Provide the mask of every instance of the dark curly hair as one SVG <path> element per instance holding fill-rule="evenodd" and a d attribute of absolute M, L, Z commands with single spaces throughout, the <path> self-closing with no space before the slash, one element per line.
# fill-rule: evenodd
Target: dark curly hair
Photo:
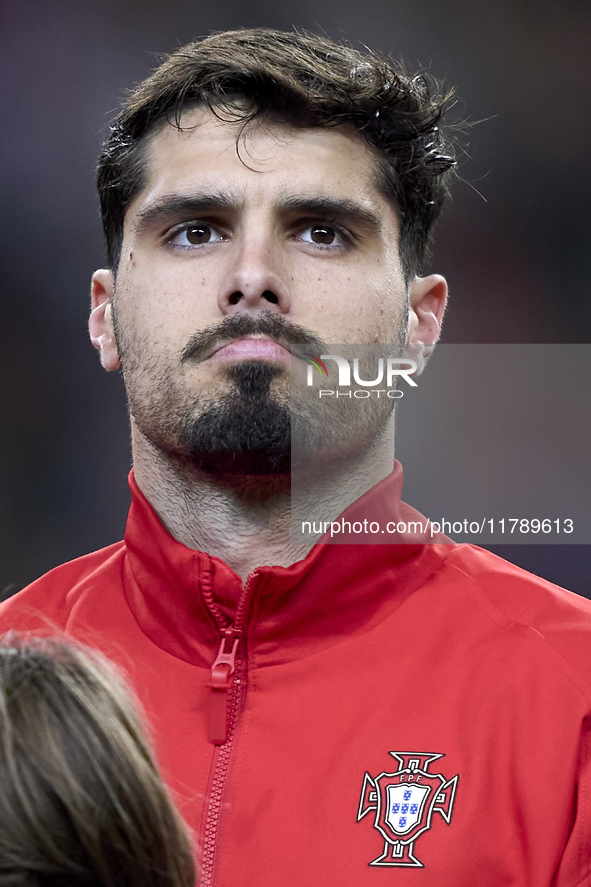
<path fill-rule="evenodd" d="M 256 118 L 264 117 L 304 128 L 352 125 L 377 154 L 378 188 L 395 207 L 400 217 L 400 253 L 407 279 L 420 271 L 427 251 L 431 230 L 447 193 L 449 174 L 456 162 L 439 124 L 450 103 L 451 93 L 445 93 L 430 74 L 407 75 L 399 65 L 370 51 L 363 52 L 316 35 L 259 28 L 215 33 L 176 51 L 149 77 L 132 90 L 113 124 L 100 156 L 97 179 L 109 262 L 114 269 L 120 257 L 125 209 L 143 186 L 145 138 L 166 121 L 181 128 L 181 111 L 196 104 L 208 107 L 220 118 L 246 126 Z"/>

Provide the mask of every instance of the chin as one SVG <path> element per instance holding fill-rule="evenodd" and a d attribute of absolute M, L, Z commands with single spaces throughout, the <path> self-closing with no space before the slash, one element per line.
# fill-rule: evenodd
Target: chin
<path fill-rule="evenodd" d="M 260 478 L 264 476 L 291 475 L 291 447 L 284 451 L 272 453 L 248 450 L 244 451 L 236 450 L 212 450 L 208 452 L 203 452 L 203 448 L 199 447 L 189 451 L 188 458 L 193 467 L 207 474 L 217 476 L 234 476 L 244 478 Z"/>
<path fill-rule="evenodd" d="M 228 372 L 233 383 L 230 391 L 196 417 L 186 416 L 182 423 L 181 450 L 192 466 L 210 475 L 260 478 L 264 476 L 289 475 L 291 468 L 291 416 L 288 398 L 278 399 L 271 391 L 271 383 L 282 370 L 271 363 L 252 361 L 233 365 Z"/>

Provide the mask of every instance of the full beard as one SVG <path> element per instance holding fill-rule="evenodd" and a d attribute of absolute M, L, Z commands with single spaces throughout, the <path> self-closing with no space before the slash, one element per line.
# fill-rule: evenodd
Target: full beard
<path fill-rule="evenodd" d="M 227 317 L 222 323 L 193 335 L 179 356 L 165 355 L 158 361 L 151 357 L 153 350 L 150 340 L 129 342 L 119 326 L 115 312 L 115 326 L 131 416 L 137 429 L 146 441 L 179 466 L 204 472 L 225 483 L 248 482 L 248 476 L 256 477 L 258 483 L 275 476 L 282 485 L 291 471 L 324 473 L 335 463 L 348 461 L 374 445 L 386 427 L 394 403 L 381 400 L 353 403 L 342 397 L 330 405 L 310 397 L 311 389 L 295 385 L 291 391 L 286 369 L 272 362 L 256 360 L 225 364 L 218 382 L 199 394 L 188 396 L 174 381 L 178 374 L 177 360 L 181 368 L 204 360 L 216 344 L 250 335 L 262 335 L 287 342 L 297 357 L 298 352 L 324 354 L 331 348 L 311 332 L 268 311 L 254 317 L 246 314 Z"/>
<path fill-rule="evenodd" d="M 177 359 L 181 367 L 200 364 L 217 344 L 252 335 L 261 335 L 284 341 L 291 346 L 303 346 L 321 353 L 327 346 L 310 331 L 288 322 L 273 312 L 264 312 L 255 316 L 246 313 L 227 317 L 220 323 L 193 334 L 178 358 L 168 353 L 158 362 L 151 357 L 153 349 L 150 341 L 129 341 L 115 311 L 114 321 L 130 412 L 137 429 L 150 444 L 177 463 L 231 481 L 232 477 L 289 475 L 291 464 L 291 429 L 309 424 L 305 421 L 292 421 L 288 373 L 281 379 L 286 370 L 275 363 L 256 360 L 227 365 L 220 370 L 221 378 L 206 391 L 192 397 L 183 392 L 175 383 Z"/>
<path fill-rule="evenodd" d="M 231 390 L 197 416 L 188 411 L 182 417 L 179 441 L 182 452 L 193 467 L 212 475 L 266 475 L 289 474 L 291 467 L 291 413 L 288 399 L 282 400 L 271 392 L 271 383 L 282 371 L 272 364 L 258 361 L 247 361 L 228 367 L 228 378 L 233 384 Z"/>

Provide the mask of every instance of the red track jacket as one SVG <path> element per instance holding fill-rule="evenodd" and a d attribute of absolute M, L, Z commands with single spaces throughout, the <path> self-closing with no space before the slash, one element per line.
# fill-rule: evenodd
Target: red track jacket
<path fill-rule="evenodd" d="M 50 633 L 57 629 L 99 648 L 121 665 L 134 682 L 151 723 L 160 762 L 184 816 L 199 837 L 203 887 L 501 887 L 573 887 L 591 884 L 591 749 L 589 739 L 591 684 L 591 602 L 549 584 L 473 546 L 449 544 L 317 545 L 305 559 L 287 568 L 261 567 L 244 584 L 223 561 L 177 543 L 164 529 L 131 478 L 133 500 L 124 541 L 57 568 L 0 606 L 0 628 Z M 405 520 L 421 517 L 399 501 L 402 476 L 400 468 L 351 507 L 346 515 Z"/>

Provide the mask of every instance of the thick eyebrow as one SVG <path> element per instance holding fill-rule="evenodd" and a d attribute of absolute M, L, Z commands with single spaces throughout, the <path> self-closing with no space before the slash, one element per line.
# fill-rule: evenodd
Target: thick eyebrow
<path fill-rule="evenodd" d="M 383 223 L 381 217 L 376 213 L 362 206 L 353 200 L 326 197 L 289 196 L 280 200 L 279 207 L 281 212 L 296 211 L 308 214 L 314 217 L 320 217 L 329 221 L 347 221 L 356 224 L 360 227 L 374 231 L 381 230 Z"/>
<path fill-rule="evenodd" d="M 160 225 L 176 219 L 188 219 L 206 213 L 222 210 L 239 210 L 244 202 L 234 194 L 228 191 L 215 191 L 189 194 L 169 194 L 161 196 L 138 211 L 134 224 L 136 232 L 144 231 L 156 225 Z M 277 205 L 280 213 L 297 212 L 331 221 L 346 221 L 372 231 L 379 231 L 382 226 L 382 220 L 379 215 L 352 200 L 320 196 L 294 195 L 281 197 Z"/>
<path fill-rule="evenodd" d="M 156 225 L 175 219 L 187 219 L 208 212 L 240 208 L 242 201 L 230 192 L 221 191 L 219 192 L 205 192 L 188 195 L 180 194 L 168 194 L 158 198 L 138 211 L 134 225 L 136 231 L 140 232 Z"/>

